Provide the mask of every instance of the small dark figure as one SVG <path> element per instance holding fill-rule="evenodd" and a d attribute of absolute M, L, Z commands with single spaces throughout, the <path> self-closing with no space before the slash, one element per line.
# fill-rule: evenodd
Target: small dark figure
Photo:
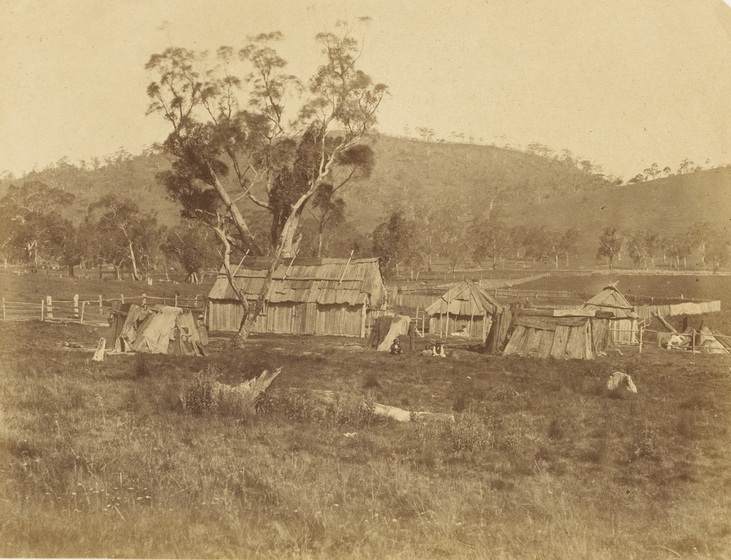
<path fill-rule="evenodd" d="M 390 353 L 393 355 L 400 355 L 402 352 L 401 346 L 398 338 L 395 338 L 390 348 Z"/>

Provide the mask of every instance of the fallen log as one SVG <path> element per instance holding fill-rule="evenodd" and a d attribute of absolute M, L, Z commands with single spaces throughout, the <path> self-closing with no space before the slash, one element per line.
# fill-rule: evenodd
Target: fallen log
<path fill-rule="evenodd" d="M 372 407 L 371 411 L 375 415 L 390 418 L 399 422 L 407 422 L 417 420 L 434 420 L 454 422 L 454 415 L 446 413 L 438 413 L 423 411 L 411 411 L 379 403 L 370 403 L 363 398 L 362 404 L 364 407 L 368 406 Z M 346 393 L 337 393 L 327 390 L 312 390 L 304 392 L 297 391 L 302 397 L 311 399 L 325 405 L 334 405 L 337 401 L 338 397 L 346 396 Z"/>

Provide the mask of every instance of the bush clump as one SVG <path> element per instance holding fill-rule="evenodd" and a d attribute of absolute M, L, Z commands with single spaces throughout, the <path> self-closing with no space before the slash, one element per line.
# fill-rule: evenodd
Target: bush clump
<path fill-rule="evenodd" d="M 200 415 L 215 411 L 217 403 L 214 397 L 215 369 L 210 367 L 205 371 L 200 371 L 195 374 L 192 381 L 184 390 L 180 395 L 180 399 L 182 407 L 185 412 L 189 412 L 195 415 Z"/>

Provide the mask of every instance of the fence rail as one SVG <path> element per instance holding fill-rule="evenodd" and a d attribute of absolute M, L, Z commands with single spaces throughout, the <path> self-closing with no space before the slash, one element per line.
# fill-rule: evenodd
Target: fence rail
<path fill-rule="evenodd" d="M 201 312 L 205 311 L 206 298 L 199 294 L 193 297 L 185 297 L 177 295 L 159 297 L 143 294 L 138 296 L 126 297 L 121 293 L 119 298 L 105 298 L 101 295 L 95 296 L 83 296 L 75 295 L 72 300 L 62 300 L 47 296 L 38 302 L 18 302 L 8 301 L 3 297 L 0 312 L 0 320 L 11 321 L 40 321 L 67 322 L 85 324 L 107 324 L 111 313 L 116 304 L 133 303 L 144 306 L 165 305 L 180 307 L 194 311 Z"/>

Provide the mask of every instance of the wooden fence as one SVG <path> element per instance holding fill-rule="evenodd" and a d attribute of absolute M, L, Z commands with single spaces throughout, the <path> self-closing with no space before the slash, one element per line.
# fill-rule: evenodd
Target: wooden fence
<path fill-rule="evenodd" d="M 116 304 L 133 303 L 144 306 L 167 305 L 185 308 L 205 314 L 205 297 L 199 294 L 194 297 L 184 297 L 176 295 L 164 297 L 142 295 L 129 297 L 120 294 L 119 298 L 105 298 L 101 295 L 91 297 L 75 295 L 72 300 L 65 300 L 55 299 L 50 295 L 37 302 L 11 302 L 3 298 L 0 319 L 8 321 L 31 321 L 35 320 L 100 325 L 107 325 L 112 311 Z"/>

